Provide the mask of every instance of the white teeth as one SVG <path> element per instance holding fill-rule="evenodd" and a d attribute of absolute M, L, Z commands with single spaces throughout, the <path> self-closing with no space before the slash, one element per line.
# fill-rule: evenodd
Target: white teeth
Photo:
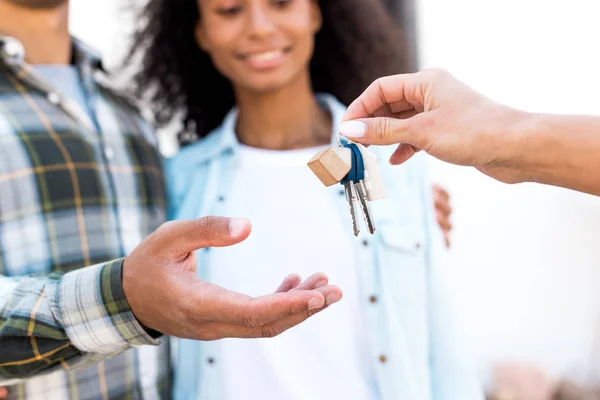
<path fill-rule="evenodd" d="M 266 61 L 274 59 L 279 57 L 282 55 L 282 51 L 278 50 L 274 50 L 276 51 L 271 51 L 253 55 L 249 56 L 248 58 L 255 61 Z"/>

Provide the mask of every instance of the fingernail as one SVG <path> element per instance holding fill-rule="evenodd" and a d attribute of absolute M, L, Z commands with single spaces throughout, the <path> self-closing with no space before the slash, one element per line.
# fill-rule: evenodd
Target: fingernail
<path fill-rule="evenodd" d="M 310 300 L 308 304 L 309 310 L 317 309 L 323 307 L 324 305 L 324 303 L 322 299 L 318 298 L 315 297 Z"/>
<path fill-rule="evenodd" d="M 326 280 L 321 280 L 316 283 L 315 288 L 320 288 L 327 285 L 328 283 L 328 281 Z"/>
<path fill-rule="evenodd" d="M 366 131 L 366 124 L 361 121 L 347 121 L 342 123 L 341 123 L 339 128 L 339 132 L 343 135 L 350 138 L 359 138 L 364 136 Z"/>
<path fill-rule="evenodd" d="M 235 218 L 230 220 L 229 225 L 229 231 L 231 236 L 236 237 L 241 235 L 244 230 L 246 226 L 247 222 L 245 219 L 235 219 Z"/>
<path fill-rule="evenodd" d="M 340 301 L 341 300 L 341 296 L 339 294 L 335 293 L 331 293 L 327 298 L 327 305 L 330 305 Z"/>

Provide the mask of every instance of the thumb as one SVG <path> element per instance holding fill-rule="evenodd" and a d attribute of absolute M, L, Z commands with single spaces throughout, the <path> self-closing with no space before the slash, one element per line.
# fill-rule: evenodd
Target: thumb
<path fill-rule="evenodd" d="M 415 126 L 420 120 L 420 114 L 409 118 L 401 119 L 386 117 L 377 117 L 353 120 L 340 123 L 339 130 L 340 134 L 356 142 L 367 145 L 387 145 L 401 143 L 405 143 L 419 147 L 418 145 L 421 139 L 421 135 L 422 130 Z"/>
<path fill-rule="evenodd" d="M 160 237 L 155 238 L 161 242 L 161 247 L 167 250 L 171 256 L 178 257 L 202 248 L 211 247 L 221 247 L 234 245 L 244 240 L 249 236 L 251 229 L 251 224 L 249 220 L 243 219 L 210 216 L 193 220 L 181 221 L 172 221 L 165 224 L 155 233 Z"/>

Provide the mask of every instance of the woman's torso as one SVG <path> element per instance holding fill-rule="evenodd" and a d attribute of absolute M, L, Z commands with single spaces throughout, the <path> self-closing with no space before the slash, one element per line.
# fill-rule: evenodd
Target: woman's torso
<path fill-rule="evenodd" d="M 200 149 L 187 149 L 167 167 L 174 180 L 176 218 L 194 218 L 201 215 L 214 214 L 251 218 L 254 230 L 247 242 L 229 248 L 211 249 L 199 253 L 199 272 L 201 277 L 236 291 L 256 296 L 272 292 L 287 274 L 295 272 L 304 277 L 319 271 L 327 273 L 331 282 L 344 289 L 344 300 L 295 328 L 273 339 L 252 341 L 229 339 L 217 343 L 183 344 L 182 349 L 196 348 L 198 359 L 184 368 L 200 370 L 177 375 L 179 383 L 194 377 L 202 382 L 195 389 L 197 398 L 261 398 L 274 399 L 387 398 L 398 393 L 394 386 L 402 386 L 405 393 L 427 400 L 429 393 L 426 295 L 425 232 L 425 214 L 420 167 L 409 165 L 384 179 L 388 187 L 388 198 L 371 204 L 378 229 L 374 236 L 366 235 L 364 226 L 358 239 L 352 235 L 347 207 L 341 185 L 325 188 L 305 164 L 318 149 L 283 152 L 249 149 L 234 143 L 234 151 L 224 148 L 222 153 L 214 146 L 225 138 L 208 137 L 212 154 L 197 155 Z M 224 128 L 235 123 L 225 121 Z"/>

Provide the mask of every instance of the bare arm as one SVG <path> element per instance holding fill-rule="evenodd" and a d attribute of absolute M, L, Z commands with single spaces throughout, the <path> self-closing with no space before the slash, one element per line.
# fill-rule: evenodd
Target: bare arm
<path fill-rule="evenodd" d="M 428 70 L 417 73 L 391 76 L 378 79 L 348 108 L 339 132 L 360 143 L 377 145 L 400 144 L 390 161 L 395 164 L 403 163 L 416 152 L 422 150 L 439 159 L 453 164 L 471 166 L 496 179 L 506 183 L 535 182 L 559 186 L 593 194 L 600 195 L 600 116 L 568 116 L 527 113 L 498 104 L 476 92 L 443 70 Z"/>

